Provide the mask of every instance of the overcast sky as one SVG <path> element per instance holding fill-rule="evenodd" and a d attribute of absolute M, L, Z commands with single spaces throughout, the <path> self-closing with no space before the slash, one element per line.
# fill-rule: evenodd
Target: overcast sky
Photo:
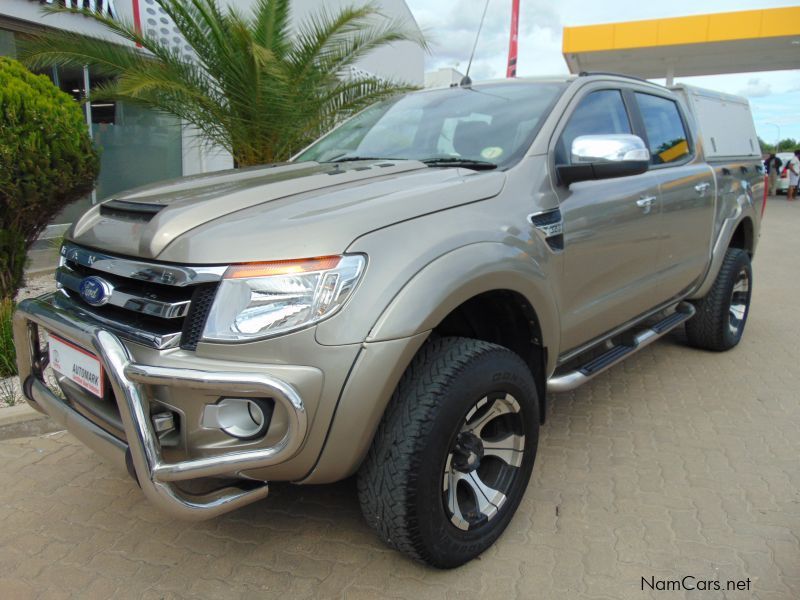
<path fill-rule="evenodd" d="M 518 76 L 569 73 L 562 52 L 562 27 L 689 15 L 798 5 L 796 1 L 768 0 L 670 0 L 666 2 L 651 2 L 640 0 L 521 0 L 519 42 Z M 679 81 L 749 97 L 759 135 L 767 141 L 775 141 L 779 126 L 781 138 L 790 137 L 800 140 L 800 70 L 716 76 L 675 78 Z M 466 68 L 485 0 L 406 0 L 415 17 L 432 42 L 432 49 L 426 60 L 426 71 L 443 67 L 455 67 L 463 72 Z M 505 77 L 512 0 L 489 0 L 489 8 L 471 71 L 473 80 Z M 800 47 L 790 50 L 797 54 L 797 64 L 800 69 Z"/>

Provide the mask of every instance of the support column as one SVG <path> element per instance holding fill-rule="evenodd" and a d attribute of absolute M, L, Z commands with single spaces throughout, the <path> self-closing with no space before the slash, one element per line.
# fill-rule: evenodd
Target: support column
<path fill-rule="evenodd" d="M 88 65 L 83 65 L 83 79 L 85 103 L 84 105 L 85 113 L 89 136 L 90 138 L 94 139 L 93 134 L 92 113 L 90 89 L 90 74 Z M 91 199 L 92 205 L 97 204 L 97 195 L 96 188 L 94 188 L 91 193 Z"/>

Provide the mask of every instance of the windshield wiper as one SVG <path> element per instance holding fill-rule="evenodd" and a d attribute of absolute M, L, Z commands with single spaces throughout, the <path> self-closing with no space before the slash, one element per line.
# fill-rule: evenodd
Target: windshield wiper
<path fill-rule="evenodd" d="M 451 166 L 456 167 L 462 167 L 477 170 L 491 170 L 497 168 L 497 164 L 491 162 L 472 159 L 453 157 L 439 157 L 435 158 L 423 159 L 421 162 L 431 166 L 447 167 Z"/>
<path fill-rule="evenodd" d="M 392 159 L 384 157 L 355 156 L 354 156 L 343 156 L 331 160 L 325 161 L 320 161 L 326 163 L 335 163 L 356 161 L 373 160 L 399 160 L 397 159 Z"/>

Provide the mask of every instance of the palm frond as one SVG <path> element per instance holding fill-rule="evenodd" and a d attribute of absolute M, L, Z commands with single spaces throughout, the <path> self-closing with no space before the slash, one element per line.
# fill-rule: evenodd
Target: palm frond
<path fill-rule="evenodd" d="M 295 36 L 294 46 L 288 57 L 288 62 L 292 65 L 294 74 L 301 77 L 314 68 L 316 62 L 327 46 L 357 30 L 367 18 L 377 13 L 372 3 L 359 7 L 347 7 L 332 15 L 325 7 L 319 8 L 317 12 L 307 16 L 299 26 Z"/>
<path fill-rule="evenodd" d="M 289 0 L 258 0 L 253 8 L 253 17 L 254 21 L 253 34 L 254 41 L 261 46 L 269 48 L 275 56 L 282 57 L 286 55 L 292 46 L 289 39 L 290 9 Z"/>
<path fill-rule="evenodd" d="M 402 24 L 394 20 L 387 20 L 364 27 L 349 35 L 334 41 L 324 48 L 324 52 L 319 56 L 318 68 L 330 74 L 338 74 L 362 60 L 365 56 L 378 49 L 399 42 L 407 42 L 422 43 L 414 33 L 403 28 Z"/>
<path fill-rule="evenodd" d="M 144 59 L 131 48 L 114 45 L 102 40 L 89 38 L 67 31 L 59 31 L 19 42 L 18 56 L 29 68 L 40 69 L 49 66 L 81 66 L 91 64 L 103 74 L 112 75 L 134 67 Z"/>

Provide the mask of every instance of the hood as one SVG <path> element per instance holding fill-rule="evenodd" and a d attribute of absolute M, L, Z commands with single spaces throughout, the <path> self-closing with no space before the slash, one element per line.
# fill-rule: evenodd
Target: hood
<path fill-rule="evenodd" d="M 87 212 L 66 236 L 78 244 L 116 254 L 190 264 L 215 264 L 299 258 L 342 253 L 358 236 L 394 223 L 459 205 L 492 197 L 499 193 L 505 180 L 504 174 L 496 171 L 480 172 L 457 168 L 430 168 L 417 161 L 355 161 L 333 165 L 310 162 L 236 170 L 185 178 L 137 189 L 107 201 Z"/>

